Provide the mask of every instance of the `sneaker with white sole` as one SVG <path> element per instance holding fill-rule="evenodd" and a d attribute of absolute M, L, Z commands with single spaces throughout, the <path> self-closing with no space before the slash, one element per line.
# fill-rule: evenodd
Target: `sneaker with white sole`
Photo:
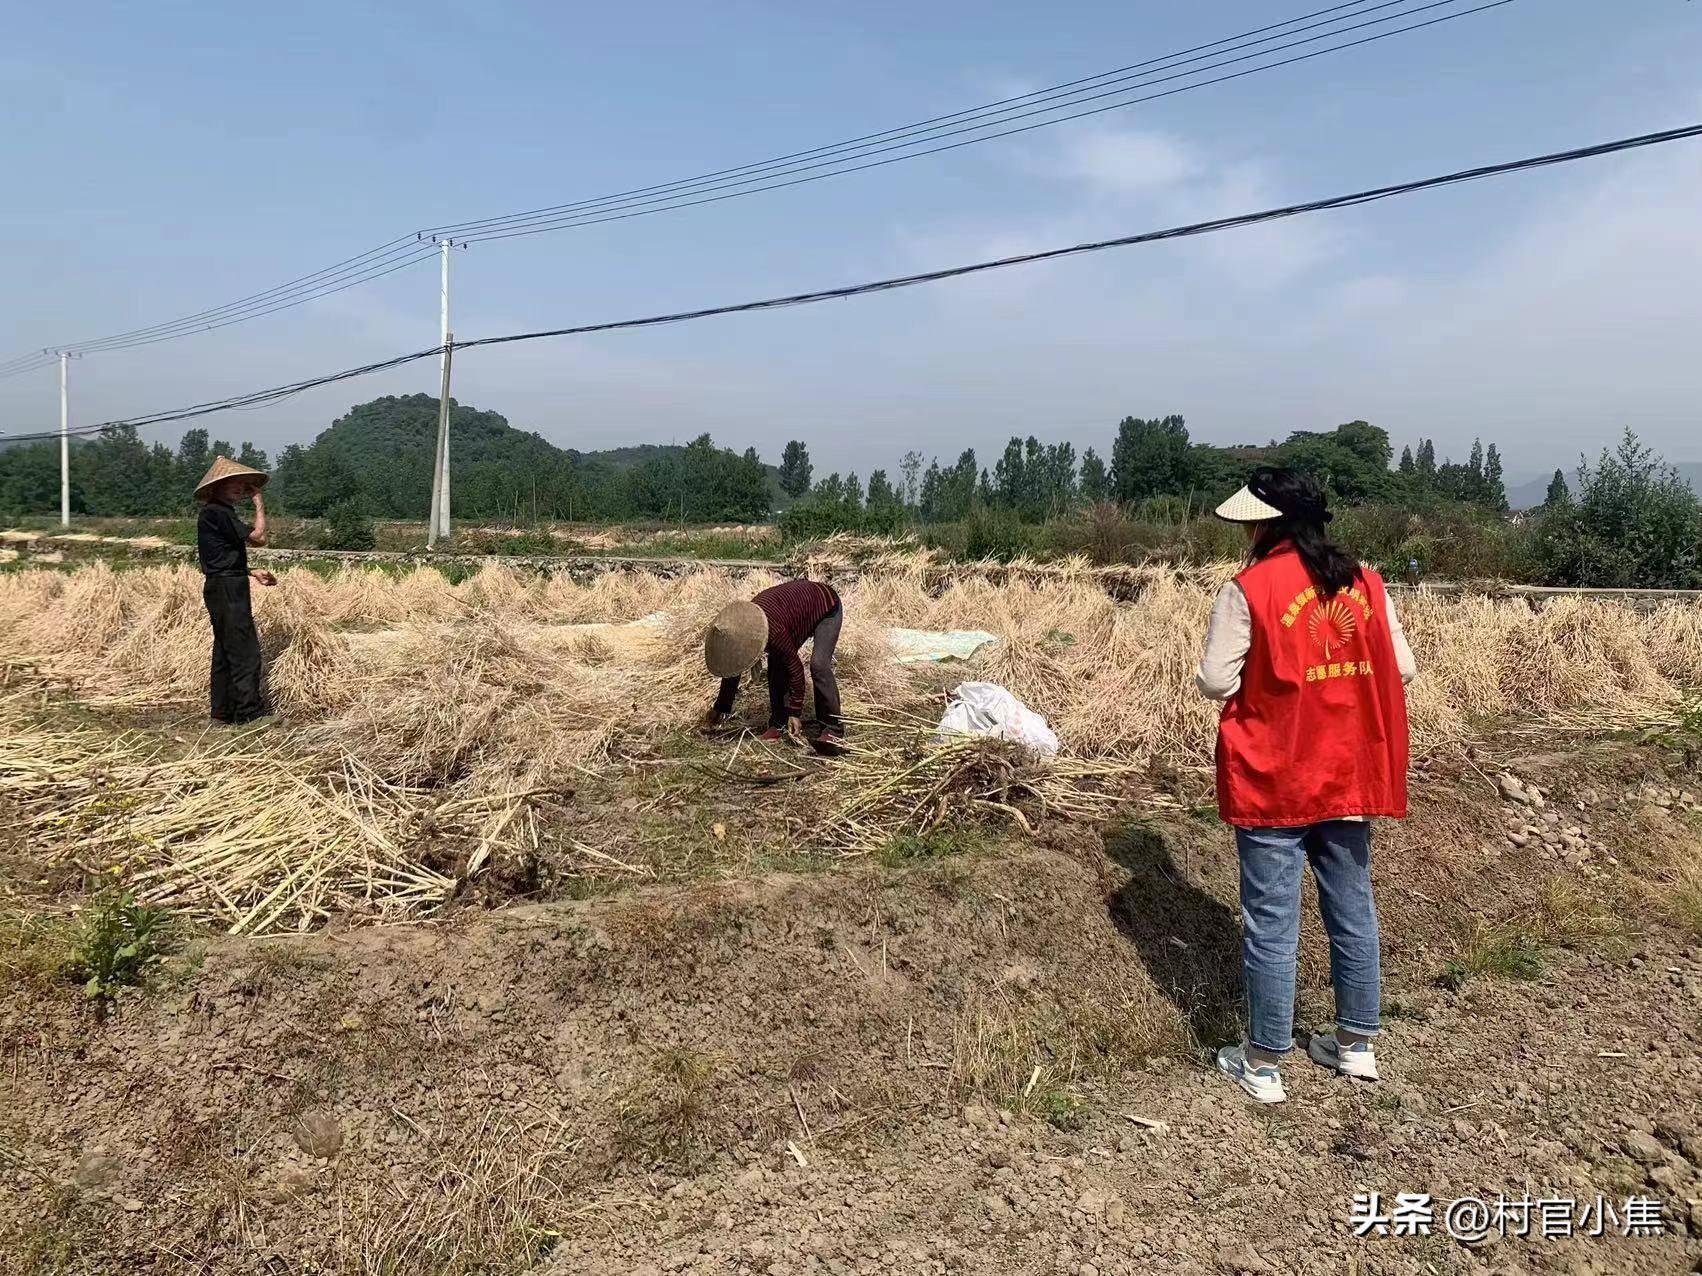
<path fill-rule="evenodd" d="M 1247 1057 L 1245 1043 L 1223 1046 L 1217 1054 L 1217 1062 L 1221 1071 L 1237 1082 L 1246 1094 L 1257 1102 L 1271 1104 L 1285 1102 L 1287 1097 L 1279 1069 L 1274 1065 L 1258 1065 Z"/>
<path fill-rule="evenodd" d="M 1380 1078 L 1373 1049 L 1368 1041 L 1345 1047 L 1333 1031 L 1311 1034 L 1308 1044 L 1308 1054 L 1314 1061 L 1343 1075 L 1361 1080 L 1376 1081 Z"/>

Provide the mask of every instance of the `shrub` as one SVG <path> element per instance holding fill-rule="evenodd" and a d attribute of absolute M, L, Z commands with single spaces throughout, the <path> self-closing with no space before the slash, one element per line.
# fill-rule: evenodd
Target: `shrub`
<path fill-rule="evenodd" d="M 842 532 L 854 532 L 863 530 L 862 507 L 852 507 L 842 500 L 830 495 L 811 495 L 794 503 L 778 515 L 776 524 L 782 538 L 790 542 L 817 540 Z"/>
<path fill-rule="evenodd" d="M 1081 554 L 1097 565 L 1107 565 L 1135 561 L 1139 542 L 1137 526 L 1116 503 L 1098 502 L 1083 508 L 1072 518 L 1059 521 L 1050 528 L 1050 540 L 1058 551 L 1066 555 Z"/>
<path fill-rule="evenodd" d="M 1482 508 L 1450 502 L 1423 508 L 1389 504 L 1371 504 L 1342 508 L 1330 531 L 1350 551 L 1386 575 L 1398 580 L 1411 560 L 1416 560 L 1424 577 L 1457 580 L 1497 578 L 1521 582 L 1532 579 L 1536 572 L 1532 554 L 1533 534 L 1531 527 L 1513 524 Z"/>
<path fill-rule="evenodd" d="M 498 530 L 476 529 L 455 535 L 454 548 L 458 553 L 538 557 L 554 556 L 563 552 L 564 547 L 547 529 L 537 528 Z"/>
<path fill-rule="evenodd" d="M 1038 555 L 1045 551 L 1047 538 L 1044 527 L 1025 523 L 1015 512 L 977 505 L 959 522 L 930 525 L 924 529 L 924 543 L 944 550 L 955 558 L 970 561 L 989 559 L 1007 562 L 1016 557 Z"/>
<path fill-rule="evenodd" d="M 373 522 L 359 498 L 349 498 L 335 504 L 327 511 L 319 539 L 319 549 L 364 551 L 376 548 L 376 537 Z"/>
<path fill-rule="evenodd" d="M 1604 450 L 1595 466 L 1580 464 L 1575 499 L 1553 503 L 1542 515 L 1537 532 L 1537 557 L 1544 580 L 1549 584 L 1658 588 L 1692 588 L 1702 585 L 1702 498 L 1628 429 L 1612 454 Z"/>

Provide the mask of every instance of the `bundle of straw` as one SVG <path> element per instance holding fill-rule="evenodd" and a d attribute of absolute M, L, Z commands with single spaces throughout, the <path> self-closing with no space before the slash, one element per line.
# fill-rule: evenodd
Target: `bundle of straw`
<path fill-rule="evenodd" d="M 956 736 L 937 743 L 930 730 L 914 728 L 882 737 L 882 743 L 855 745 L 839 764 L 836 778 L 851 794 L 823 825 L 822 837 L 827 846 L 849 856 L 868 854 L 907 834 L 922 836 L 952 821 L 998 815 L 1013 821 L 1029 834 L 1044 818 L 1091 819 L 1105 817 L 1115 806 L 1114 796 L 1091 786 L 1119 769 L 1065 758 L 1045 760 L 1019 744 L 989 736 Z"/>
<path fill-rule="evenodd" d="M 33 848 L 51 860 L 77 864 L 89 872 L 118 872 L 145 901 L 174 907 L 240 934 L 304 931 L 336 915 L 380 922 L 414 919 L 438 909 L 493 853 L 523 834 L 515 815 L 528 807 L 534 793 L 505 791 L 446 801 L 439 794 L 392 785 L 350 756 L 329 765 L 295 753 L 276 737 L 256 736 L 167 757 L 158 738 L 38 724 L 9 701 L 0 703 L 0 781 Z M 463 862 L 455 876 L 427 863 Z"/>

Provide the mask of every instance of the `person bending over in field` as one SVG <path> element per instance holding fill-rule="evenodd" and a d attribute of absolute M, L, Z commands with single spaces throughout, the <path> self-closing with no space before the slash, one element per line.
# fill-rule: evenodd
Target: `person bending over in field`
<path fill-rule="evenodd" d="M 251 609 L 250 580 L 269 587 L 277 582 L 270 570 L 248 568 L 247 547 L 266 545 L 266 516 L 260 491 L 270 476 L 222 456 L 217 458 L 194 492 L 201 505 L 197 527 L 197 556 L 205 578 L 203 595 L 213 630 L 210 685 L 210 715 L 215 722 L 241 724 L 264 716 L 260 687 L 263 657 Z M 245 497 L 252 497 L 255 521 L 251 529 L 237 517 L 234 506 Z"/>
<path fill-rule="evenodd" d="M 1254 1099 L 1269 1104 L 1286 1099 L 1279 1061 L 1296 1043 L 1293 1036 L 1303 868 L 1311 863 L 1330 947 L 1335 1006 L 1335 1030 L 1310 1035 L 1306 1050 L 1314 1061 L 1349 1077 L 1378 1079 L 1371 1039 L 1379 1028 L 1379 935 L 1372 891 L 1369 818 L 1406 815 L 1409 744 L 1405 685 L 1415 674 L 1413 657 L 1380 577 L 1341 551 L 1324 533 L 1330 515 L 1321 489 L 1308 476 L 1286 469 L 1261 469 L 1216 511 L 1218 518 L 1247 525 L 1250 564 L 1219 593 L 1213 608 L 1197 683 L 1204 696 L 1224 702 L 1217 740 L 1217 788 L 1220 817 L 1235 828 L 1239 854 L 1243 971 L 1248 1021 L 1245 1040 L 1218 1052 L 1218 1065 Z"/>
<path fill-rule="evenodd" d="M 843 608 L 838 593 L 825 583 L 794 579 L 761 591 L 753 600 L 730 603 L 717 614 L 705 637 L 705 657 L 710 672 L 723 679 L 717 699 L 702 721 L 705 729 L 720 725 L 731 711 L 741 680 L 766 649 L 770 707 L 769 727 L 760 738 L 804 743 L 802 717 L 806 678 L 800 652 L 805 641 L 813 641 L 809 668 L 814 690 L 816 716 L 823 726 L 816 747 L 831 754 L 842 750 L 843 727 L 838 689 L 832 665 L 843 621 Z"/>

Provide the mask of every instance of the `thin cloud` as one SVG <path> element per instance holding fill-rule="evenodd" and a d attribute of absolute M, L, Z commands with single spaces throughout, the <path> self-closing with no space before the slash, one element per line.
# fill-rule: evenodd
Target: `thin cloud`
<path fill-rule="evenodd" d="M 1199 159 L 1177 140 L 1159 133 L 1098 128 L 1070 135 L 1049 166 L 1052 172 L 1063 179 L 1081 182 L 1096 192 L 1123 197 L 1166 189 L 1196 177 L 1202 168 Z"/>

